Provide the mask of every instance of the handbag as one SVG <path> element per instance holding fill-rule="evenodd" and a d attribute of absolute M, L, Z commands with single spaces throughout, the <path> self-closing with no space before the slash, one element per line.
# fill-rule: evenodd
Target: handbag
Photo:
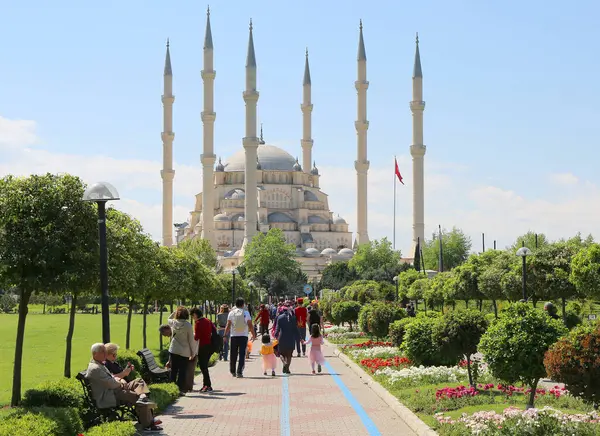
<path fill-rule="evenodd" d="M 211 346 L 213 353 L 219 353 L 222 351 L 223 347 L 223 339 L 218 333 L 214 324 L 211 321 Z"/>

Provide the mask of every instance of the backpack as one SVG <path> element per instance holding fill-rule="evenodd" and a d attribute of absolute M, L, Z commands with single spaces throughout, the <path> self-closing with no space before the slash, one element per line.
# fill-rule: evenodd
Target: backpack
<path fill-rule="evenodd" d="M 244 310 L 237 307 L 233 312 L 232 328 L 233 332 L 238 333 L 244 333 L 247 327 L 247 323 Z"/>
<path fill-rule="evenodd" d="M 223 347 L 223 339 L 218 333 L 214 324 L 212 322 L 211 325 L 211 347 L 213 351 L 213 353 L 219 353 L 222 351 Z"/>

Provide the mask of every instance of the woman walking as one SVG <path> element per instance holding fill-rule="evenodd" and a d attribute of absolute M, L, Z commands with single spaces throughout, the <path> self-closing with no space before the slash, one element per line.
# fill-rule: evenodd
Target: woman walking
<path fill-rule="evenodd" d="M 301 339 L 297 326 L 297 322 L 293 312 L 289 308 L 284 309 L 277 319 L 276 330 L 274 335 L 278 340 L 278 348 L 283 365 L 283 374 L 291 374 L 290 370 L 290 366 L 292 358 L 292 354 L 295 348 L 296 341 Z"/>
<path fill-rule="evenodd" d="M 180 395 L 185 395 L 187 388 L 187 377 L 189 366 L 189 361 L 194 359 L 197 354 L 197 342 L 194 338 L 193 327 L 189 321 L 189 312 L 185 307 L 179 306 L 175 312 L 169 316 L 168 321 L 172 331 L 172 338 L 169 349 L 171 368 L 171 381 L 176 383 L 180 390 Z"/>
<path fill-rule="evenodd" d="M 226 303 L 220 306 L 220 310 L 217 316 L 217 331 L 219 335 L 222 339 L 224 336 L 226 326 L 229 312 L 229 307 Z M 228 361 L 227 355 L 228 357 L 229 345 L 229 340 L 224 340 L 224 344 L 219 356 L 219 360 Z"/>

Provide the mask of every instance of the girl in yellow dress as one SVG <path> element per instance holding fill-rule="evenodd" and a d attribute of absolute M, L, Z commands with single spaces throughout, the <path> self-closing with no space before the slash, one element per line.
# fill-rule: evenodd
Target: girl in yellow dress
<path fill-rule="evenodd" d="M 264 334 L 262 337 L 262 346 L 260 352 L 262 356 L 262 365 L 265 377 L 269 368 L 271 371 L 271 375 L 274 376 L 276 375 L 275 370 L 277 365 L 277 361 L 275 353 L 274 347 L 276 347 L 278 342 L 275 338 L 271 340 L 270 334 Z"/>

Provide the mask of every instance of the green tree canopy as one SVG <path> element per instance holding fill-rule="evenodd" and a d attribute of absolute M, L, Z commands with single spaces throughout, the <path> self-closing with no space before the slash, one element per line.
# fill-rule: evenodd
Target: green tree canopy
<path fill-rule="evenodd" d="M 392 243 L 386 238 L 382 238 L 384 239 L 371 241 L 367 244 L 359 245 L 355 254 L 349 262 L 348 267 L 362 280 L 372 280 L 393 282 L 393 278 L 410 267 L 410 265 L 401 263 L 401 252 L 392 249 Z"/>
<path fill-rule="evenodd" d="M 546 245 L 550 243 L 545 234 L 541 233 L 537 233 L 537 248 L 536 245 L 536 233 L 532 231 L 528 231 L 526 234 L 519 236 L 513 244 L 509 247 L 509 251 L 515 252 L 523 246 L 523 242 L 526 247 L 533 251 Z"/>
<path fill-rule="evenodd" d="M 582 294 L 589 298 L 596 299 L 600 299 L 600 244 L 594 243 L 579 251 L 573 258 L 571 267 L 572 269 L 570 276 L 572 282 Z"/>
<path fill-rule="evenodd" d="M 217 255 L 215 250 L 211 247 L 210 243 L 207 239 L 196 238 L 192 239 L 187 239 L 179 243 L 177 247 L 182 250 L 198 258 L 202 264 L 211 269 L 220 272 L 221 268 L 217 260 Z"/>
<path fill-rule="evenodd" d="M 324 268 L 322 275 L 320 284 L 321 288 L 334 289 L 340 289 L 358 279 L 354 271 L 349 266 L 349 261 L 343 261 L 341 262 L 337 262 L 331 263 Z"/>
<path fill-rule="evenodd" d="M 466 261 L 472 246 L 471 240 L 460 228 L 453 227 L 452 231 L 442 230 L 442 240 L 443 262 L 444 271 L 450 270 L 460 265 Z M 426 240 L 422 248 L 425 268 L 429 270 L 439 270 L 439 234 L 434 233 L 431 240 Z"/>

